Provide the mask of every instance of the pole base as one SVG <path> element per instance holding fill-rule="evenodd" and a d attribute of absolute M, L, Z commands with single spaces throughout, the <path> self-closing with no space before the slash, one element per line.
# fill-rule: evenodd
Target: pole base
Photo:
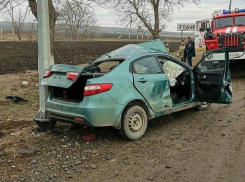
<path fill-rule="evenodd" d="M 54 121 L 48 118 L 43 118 L 41 111 L 39 110 L 36 114 L 34 118 L 33 119 L 34 122 L 36 122 L 39 128 L 39 131 L 42 132 L 46 132 L 50 130 L 51 129 L 53 129 L 56 123 L 56 121 Z"/>

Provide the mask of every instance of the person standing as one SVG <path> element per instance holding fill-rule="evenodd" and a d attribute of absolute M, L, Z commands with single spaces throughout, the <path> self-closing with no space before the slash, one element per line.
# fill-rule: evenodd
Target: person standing
<path fill-rule="evenodd" d="M 195 49 L 195 45 L 194 41 L 192 41 L 190 37 L 187 37 L 186 40 L 187 40 L 186 49 L 186 53 L 188 64 L 191 68 L 192 66 L 192 57 L 195 57 L 196 56 Z"/>
<path fill-rule="evenodd" d="M 185 52 L 185 42 L 183 39 L 181 42 L 181 45 L 180 45 L 177 57 L 180 59 L 182 60 L 180 61 L 186 62 L 186 61 L 185 57 L 186 59 Z"/>
<path fill-rule="evenodd" d="M 168 42 L 164 42 L 167 52 L 169 53 L 169 47 Z"/>

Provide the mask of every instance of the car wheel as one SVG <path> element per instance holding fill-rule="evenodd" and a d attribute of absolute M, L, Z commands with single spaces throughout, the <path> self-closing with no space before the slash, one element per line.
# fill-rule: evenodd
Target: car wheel
<path fill-rule="evenodd" d="M 196 109 L 200 111 L 207 110 L 212 104 L 213 103 L 202 102 L 200 102 L 196 108 L 198 108 Z"/>
<path fill-rule="evenodd" d="M 141 138 L 144 135 L 147 128 L 147 115 L 145 111 L 142 107 L 138 106 L 131 106 L 126 108 L 123 114 L 121 122 L 121 128 L 119 131 L 122 137 L 126 139 L 133 140 L 137 140 Z"/>

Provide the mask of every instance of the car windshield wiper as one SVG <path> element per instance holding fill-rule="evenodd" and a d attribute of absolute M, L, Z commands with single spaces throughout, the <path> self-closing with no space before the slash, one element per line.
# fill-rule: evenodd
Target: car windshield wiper
<path fill-rule="evenodd" d="M 245 26 L 245 24 L 237 24 L 234 26 Z"/>

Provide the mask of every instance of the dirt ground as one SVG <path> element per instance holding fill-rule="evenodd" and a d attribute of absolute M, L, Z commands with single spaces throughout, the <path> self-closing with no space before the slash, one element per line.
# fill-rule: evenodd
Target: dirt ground
<path fill-rule="evenodd" d="M 38 132 L 37 126 L 32 119 L 39 107 L 38 94 L 38 76 L 37 71 L 27 71 L 20 73 L 0 75 L 0 177 L 0 181 L 75 181 L 94 182 L 99 181 L 112 182 L 116 181 L 129 182 L 133 181 L 138 182 L 144 181 L 189 182 L 243 182 L 245 178 L 244 168 L 245 164 L 245 94 L 244 90 L 245 78 L 245 71 L 232 71 L 233 103 L 229 105 L 223 105 L 213 104 L 209 110 L 199 112 L 192 109 L 173 114 L 156 119 L 150 123 L 145 135 L 141 140 L 132 142 L 122 139 L 117 130 L 110 128 L 73 128 L 67 124 L 58 123 L 54 130 L 44 133 Z M 19 103 L 14 103 L 5 99 L 6 95 L 16 95 L 29 100 L 27 102 Z M 91 142 L 83 142 L 81 137 L 94 133 L 98 138 Z M 25 86 L 21 85 L 23 80 L 29 81 L 29 85 Z"/>
<path fill-rule="evenodd" d="M 70 41 L 59 41 L 55 42 L 53 47 L 55 60 L 55 64 L 72 64 L 74 65 L 87 63 L 94 60 L 100 56 L 113 50 L 128 44 L 137 43 L 141 42 L 129 41 L 113 41 L 94 41 L 90 42 Z M 38 66 L 38 45 L 36 41 L 30 42 L 24 41 L 20 42 L 2 41 L 0 43 L 0 75 L 20 72 L 23 73 L 29 70 L 37 70 Z M 179 46 L 179 42 L 169 42 L 170 51 L 177 50 Z"/>

